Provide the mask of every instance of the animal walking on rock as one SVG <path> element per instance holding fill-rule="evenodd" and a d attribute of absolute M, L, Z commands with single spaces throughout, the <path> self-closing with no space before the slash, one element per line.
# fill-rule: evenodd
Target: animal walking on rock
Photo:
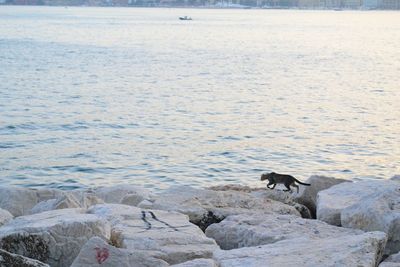
<path fill-rule="evenodd" d="M 280 174 L 273 172 L 269 173 L 265 173 L 261 175 L 261 181 L 267 180 L 270 182 L 266 185 L 270 189 L 274 189 L 277 183 L 278 184 L 284 184 L 287 189 L 282 191 L 291 191 L 290 185 L 297 188 L 297 194 L 299 191 L 299 186 L 294 182 L 296 182 L 302 185 L 308 186 L 312 185 L 310 184 L 304 183 L 298 180 L 294 177 L 290 175 L 284 174 Z M 269 186 L 273 185 L 272 186 L 272 187 Z"/>

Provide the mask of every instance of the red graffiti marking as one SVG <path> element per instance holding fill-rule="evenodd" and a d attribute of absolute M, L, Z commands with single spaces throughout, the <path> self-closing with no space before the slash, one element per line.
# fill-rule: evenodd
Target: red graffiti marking
<path fill-rule="evenodd" d="M 101 264 L 105 261 L 106 261 L 109 256 L 109 252 L 107 248 L 101 248 L 97 247 L 95 248 L 96 252 L 96 258 L 98 263 Z"/>

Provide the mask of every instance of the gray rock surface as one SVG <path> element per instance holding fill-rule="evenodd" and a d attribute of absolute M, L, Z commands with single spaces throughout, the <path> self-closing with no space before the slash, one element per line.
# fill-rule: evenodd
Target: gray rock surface
<path fill-rule="evenodd" d="M 117 248 L 108 244 L 102 239 L 98 237 L 92 237 L 83 247 L 71 266 L 72 267 L 94 267 L 98 266 L 101 267 L 163 267 L 170 266 L 166 262 L 150 254 L 143 251 L 140 252 L 132 250 Z"/>
<path fill-rule="evenodd" d="M 96 196 L 103 200 L 106 203 L 126 204 L 127 205 L 136 206 L 143 200 L 151 198 L 152 194 L 151 191 L 142 187 L 129 185 L 115 185 L 117 186 L 104 187 L 98 188 L 94 190 Z"/>
<path fill-rule="evenodd" d="M 355 236 L 364 232 L 360 230 L 349 229 L 333 226 L 317 220 L 312 220 L 300 218 L 292 215 L 270 215 L 254 214 L 252 215 L 237 215 L 229 216 L 220 223 L 211 225 L 206 230 L 206 236 L 215 239 L 218 244 L 221 248 L 226 250 L 244 247 L 248 247 L 269 244 L 285 240 L 296 239 L 304 237 L 310 240 L 321 239 L 343 236 Z"/>
<path fill-rule="evenodd" d="M 311 184 L 311 186 L 301 186 L 300 189 L 299 194 L 295 196 L 295 201 L 306 206 L 311 212 L 312 218 L 316 218 L 316 207 L 317 195 L 319 191 L 325 190 L 337 184 L 345 182 L 351 182 L 346 180 L 334 178 L 333 177 L 319 176 L 315 175 L 308 178 L 305 182 Z"/>
<path fill-rule="evenodd" d="M 219 250 L 214 253 L 214 259 L 220 267 L 258 267 L 262 266 L 269 267 L 295 266 L 310 267 L 322 266 L 326 267 L 351 266 L 376 267 L 380 261 L 386 240 L 386 235 L 381 232 L 370 232 L 357 235 L 334 237 L 323 239 L 315 239 L 302 238 L 280 241 L 272 244 L 253 247 L 248 247 L 230 250 Z"/>
<path fill-rule="evenodd" d="M 382 262 L 379 266 L 380 267 L 400 267 L 400 251 L 399 253 L 391 255 Z"/>
<path fill-rule="evenodd" d="M 326 190 L 320 191 L 317 196 L 317 219 L 321 220 L 333 225 L 341 226 L 341 214 L 342 210 L 357 203 L 361 203 L 370 196 L 386 192 L 398 187 L 400 183 L 390 180 L 365 180 L 351 183 L 343 183 L 333 186 Z"/>
<path fill-rule="evenodd" d="M 18 254 L 41 261 L 48 264 L 53 267 L 62 266 L 69 266 L 78 254 L 82 246 L 93 236 L 99 236 L 105 238 L 110 238 L 110 226 L 107 221 L 103 220 L 96 216 L 91 214 L 84 214 L 85 211 L 80 209 L 61 209 L 36 214 L 23 216 L 16 218 L 0 228 L 0 248 Z"/>
<path fill-rule="evenodd" d="M 11 220 L 12 220 L 14 216 L 8 211 L 0 208 L 0 226 L 1 226 L 7 223 Z"/>
<path fill-rule="evenodd" d="M 38 203 L 50 199 L 57 198 L 65 194 L 63 191 L 56 189 L 50 189 L 46 188 L 36 189 L 27 188 L 10 186 L 6 187 L 2 186 L 0 189 L 0 208 L 7 210 L 15 217 L 29 214 L 31 209 Z"/>
<path fill-rule="evenodd" d="M 160 258 L 171 264 L 176 264 L 198 258 L 211 258 L 214 250 L 219 249 L 214 240 L 207 238 L 201 230 L 190 222 L 187 216 L 176 212 L 171 212 L 156 210 L 143 210 L 139 208 L 120 204 L 101 204 L 91 207 L 88 212 L 109 220 L 112 225 L 111 238 L 112 244 L 120 248 L 125 248 L 129 250 L 150 252 L 160 254 Z"/>
<path fill-rule="evenodd" d="M 100 199 L 93 194 L 82 192 L 66 192 L 57 198 L 47 200 L 40 202 L 33 207 L 29 213 L 32 214 L 38 213 L 51 210 L 71 208 L 83 208 L 85 209 L 93 205 L 98 204 L 104 203 L 104 201 Z"/>
<path fill-rule="evenodd" d="M 346 208 L 341 211 L 341 222 L 342 226 L 350 228 L 361 229 L 365 231 L 381 231 L 387 233 L 388 237 L 388 241 L 385 250 L 385 254 L 392 254 L 400 251 L 400 183 L 397 183 L 397 185 L 387 189 L 384 193 L 378 191 L 363 198 L 358 202 Z"/>
<path fill-rule="evenodd" d="M 173 267 L 217 267 L 216 263 L 214 260 L 210 259 L 197 259 L 193 260 L 170 266 Z"/>
<path fill-rule="evenodd" d="M 297 193 L 292 192 L 292 193 L 277 189 L 272 190 L 270 189 L 261 189 L 259 190 L 254 190 L 249 194 L 252 196 L 262 199 L 266 199 L 266 198 L 274 200 L 286 204 L 295 208 L 300 214 L 302 218 L 312 218 L 312 214 L 310 210 L 304 205 L 297 202 L 296 197 L 295 197 Z"/>
<path fill-rule="evenodd" d="M 50 267 L 50 266 L 39 261 L 25 257 L 20 255 L 14 254 L 4 250 L 0 249 L 0 267 Z"/>
<path fill-rule="evenodd" d="M 268 198 L 262 198 L 250 195 L 250 193 L 237 191 L 219 191 L 203 189 L 199 189 L 187 186 L 174 186 L 162 192 L 153 198 L 152 202 L 146 201 L 139 204 L 138 206 L 143 208 L 164 210 L 180 212 L 189 216 L 191 222 L 197 225 L 204 230 L 211 224 L 219 222 L 229 215 L 246 213 L 281 214 L 291 214 L 300 216 L 300 213 L 293 207 L 277 201 L 272 200 Z"/>
<path fill-rule="evenodd" d="M 0 208 L 7 210 L 14 216 L 19 216 L 23 215 L 28 214 L 32 207 L 36 205 L 38 202 L 56 197 L 62 195 L 62 191 L 54 189 L 32 189 L 28 188 L 16 187 L 11 186 L 7 187 L 2 186 L 0 189 Z"/>
<path fill-rule="evenodd" d="M 245 186 L 234 184 L 230 184 L 226 185 L 213 186 L 206 189 L 217 191 L 236 191 L 248 193 L 253 197 L 262 198 L 268 198 L 292 206 L 300 213 L 301 217 L 306 218 L 312 218 L 311 212 L 306 206 L 301 204 L 297 202 L 296 197 L 296 193 L 292 192 L 292 193 L 277 189 L 272 190 L 267 188 L 252 188 Z"/>

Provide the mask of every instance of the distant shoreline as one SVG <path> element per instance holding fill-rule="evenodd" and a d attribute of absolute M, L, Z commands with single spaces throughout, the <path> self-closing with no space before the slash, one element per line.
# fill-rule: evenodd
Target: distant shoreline
<path fill-rule="evenodd" d="M 400 11 L 399 9 L 392 9 L 370 8 L 317 8 L 295 7 L 268 7 L 246 6 L 239 7 L 237 6 L 142 6 L 128 5 L 124 6 L 116 5 L 52 5 L 20 4 L 4 4 L 0 3 L 0 7 L 4 6 L 13 7 L 25 7 L 29 6 L 34 7 L 62 7 L 66 8 L 71 7 L 85 7 L 108 8 L 147 8 L 151 9 L 156 8 L 168 8 L 185 9 L 209 9 L 216 10 L 220 9 L 239 10 L 243 9 L 254 10 L 292 10 L 305 11 L 303 10 L 312 11 Z"/>

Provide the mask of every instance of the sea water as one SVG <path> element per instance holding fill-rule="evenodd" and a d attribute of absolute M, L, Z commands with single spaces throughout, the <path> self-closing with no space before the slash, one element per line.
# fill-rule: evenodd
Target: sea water
<path fill-rule="evenodd" d="M 128 183 L 158 189 L 176 185 L 208 186 L 227 183 L 261 186 L 259 179 L 263 172 L 272 171 L 291 174 L 303 180 L 312 175 L 323 175 L 349 179 L 386 179 L 400 172 L 400 13 L 385 11 L 341 11 L 196 9 L 57 7 L 34 7 L 0 6 L 0 185 L 16 185 L 40 187 L 75 188 Z M 178 16 L 191 16 L 193 21 L 179 21 Z"/>

